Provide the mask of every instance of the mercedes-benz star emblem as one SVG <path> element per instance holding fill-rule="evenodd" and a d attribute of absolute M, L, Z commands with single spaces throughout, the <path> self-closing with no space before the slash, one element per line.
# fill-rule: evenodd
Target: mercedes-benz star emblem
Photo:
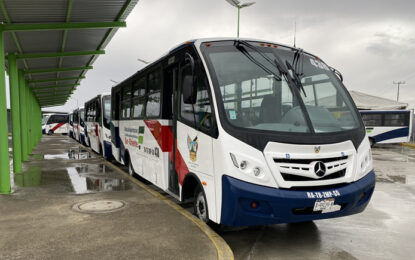
<path fill-rule="evenodd" d="M 317 176 L 322 177 L 325 175 L 326 171 L 326 167 L 324 163 L 320 161 L 319 161 L 315 163 L 314 167 L 314 171 Z"/>

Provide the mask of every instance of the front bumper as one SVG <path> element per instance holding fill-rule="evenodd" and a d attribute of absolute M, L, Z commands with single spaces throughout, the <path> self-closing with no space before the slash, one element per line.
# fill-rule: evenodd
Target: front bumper
<path fill-rule="evenodd" d="M 251 226 L 283 223 L 313 221 L 313 220 L 345 216 L 358 213 L 363 211 L 369 202 L 374 190 L 375 184 L 375 174 L 373 170 L 361 179 L 355 182 L 335 187 L 322 187 L 318 189 L 311 188 L 298 190 L 288 189 L 281 189 L 266 187 L 249 183 L 224 175 L 222 178 L 222 199 L 221 224 L 229 226 Z M 341 205 L 341 209 L 337 211 L 328 213 L 314 212 L 313 209 L 315 201 L 321 199 L 333 197 L 335 201 L 334 205 Z M 250 206 L 254 201 L 257 206 L 255 209 Z"/>

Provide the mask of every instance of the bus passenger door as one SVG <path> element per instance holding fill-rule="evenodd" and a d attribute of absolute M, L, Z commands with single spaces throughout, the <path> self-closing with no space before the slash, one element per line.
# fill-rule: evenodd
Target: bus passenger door
<path fill-rule="evenodd" d="M 209 214 L 214 216 L 215 212 L 213 204 L 215 198 L 213 151 L 212 149 L 213 141 L 216 131 L 214 116 L 211 104 L 210 88 L 200 60 L 198 60 L 196 54 L 186 54 L 189 58 L 184 62 L 180 68 L 179 77 L 179 97 L 175 98 L 178 104 L 178 114 L 176 138 L 177 151 L 176 152 L 176 168 L 179 178 L 179 183 L 183 186 L 186 175 L 190 173 L 196 176 L 204 191 L 209 205 Z M 189 90 L 195 94 L 192 96 L 195 100 L 188 99 Z"/>
<path fill-rule="evenodd" d="M 170 103 L 169 105 L 171 109 L 171 116 L 167 117 L 172 119 L 173 123 L 172 128 L 173 138 L 171 154 L 169 154 L 168 179 L 168 190 L 175 194 L 175 195 L 179 196 L 179 185 L 178 174 L 176 170 L 176 157 L 177 143 L 175 142 L 177 134 L 177 129 L 178 103 L 178 72 L 179 70 L 177 65 L 173 65 L 173 67 L 169 67 L 166 71 L 166 86 L 168 86 L 164 89 L 169 91 L 168 95 Z"/>

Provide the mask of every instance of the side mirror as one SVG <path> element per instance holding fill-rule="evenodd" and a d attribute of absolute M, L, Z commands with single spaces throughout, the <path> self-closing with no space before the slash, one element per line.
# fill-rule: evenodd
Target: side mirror
<path fill-rule="evenodd" d="M 182 88 L 183 102 L 186 104 L 195 104 L 196 102 L 197 95 L 196 84 L 196 79 L 194 75 L 194 71 L 195 65 L 194 59 L 189 53 L 185 53 L 185 63 L 189 64 L 191 68 L 191 75 L 186 75 L 182 80 Z"/>

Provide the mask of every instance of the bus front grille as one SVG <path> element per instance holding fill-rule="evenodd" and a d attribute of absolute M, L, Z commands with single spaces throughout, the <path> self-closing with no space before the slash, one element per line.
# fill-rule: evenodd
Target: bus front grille
<path fill-rule="evenodd" d="M 310 181 L 329 180 L 344 177 L 346 173 L 346 169 L 342 169 L 342 170 L 335 172 L 331 174 L 318 179 L 302 176 L 295 175 L 289 174 L 282 172 L 281 173 L 282 176 L 285 181 Z"/>

